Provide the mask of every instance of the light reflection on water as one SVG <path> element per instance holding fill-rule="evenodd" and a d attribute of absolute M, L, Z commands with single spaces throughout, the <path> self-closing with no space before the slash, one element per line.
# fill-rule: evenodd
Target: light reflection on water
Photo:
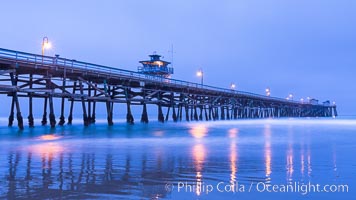
<path fill-rule="evenodd" d="M 271 142 L 271 129 L 270 124 L 266 124 L 265 127 L 264 131 L 265 143 L 264 147 L 265 157 L 265 164 L 266 178 L 266 182 L 269 183 L 271 179 L 270 174 L 271 176 L 272 170 L 272 161 Z"/>
<path fill-rule="evenodd" d="M 79 126 L 66 127 L 53 130 L 43 127 L 37 127 L 19 134 L 15 130 L 0 126 L 1 139 L 0 144 L 0 198 L 12 199 L 17 198 L 47 199 L 60 198 L 139 199 L 197 199 L 236 198 L 237 193 L 219 193 L 215 191 L 207 195 L 201 186 L 223 182 L 233 186 L 261 181 L 270 184 L 283 184 L 295 182 L 312 182 L 323 184 L 344 183 L 353 185 L 355 173 L 352 169 L 356 166 L 352 152 L 356 145 L 353 135 L 356 130 L 356 125 L 351 126 L 350 121 L 346 122 L 349 127 L 345 129 L 341 120 L 330 125 L 326 125 L 318 120 L 314 126 L 311 119 L 303 125 L 298 121 L 288 124 L 267 120 L 261 120 L 252 125 L 250 120 L 245 125 L 240 121 L 197 123 L 172 123 L 164 124 L 152 123 L 148 125 L 137 124 L 133 126 L 119 124 L 112 127 L 97 125 L 86 128 Z M 303 196 L 297 193 L 277 195 L 254 192 L 250 193 L 238 194 L 241 199 L 257 198 L 302 199 L 329 198 L 324 194 L 314 194 Z M 166 183 L 177 184 L 178 181 L 197 186 L 191 191 L 180 192 L 164 188 Z M 345 200 L 350 196 L 343 196 Z"/>

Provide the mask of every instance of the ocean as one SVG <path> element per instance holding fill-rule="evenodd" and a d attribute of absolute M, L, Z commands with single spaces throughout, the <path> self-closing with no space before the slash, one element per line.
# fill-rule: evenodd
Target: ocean
<path fill-rule="evenodd" d="M 356 118 L 317 118 L 291 119 L 278 119 L 234 120 L 229 121 L 164 123 L 152 122 L 145 124 L 137 123 L 132 126 L 120 121 L 110 128 L 104 122 L 86 127 L 80 124 L 54 128 L 38 126 L 20 131 L 16 126 L 9 128 L 4 125 L 0 126 L 0 199 L 7 199 L 355 199 L 356 167 Z"/>

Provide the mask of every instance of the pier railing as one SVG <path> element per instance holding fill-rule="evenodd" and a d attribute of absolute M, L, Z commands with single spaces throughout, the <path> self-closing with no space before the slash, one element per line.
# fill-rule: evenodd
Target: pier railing
<path fill-rule="evenodd" d="M 204 90 L 210 90 L 210 91 L 227 93 L 231 95 L 238 95 L 242 96 L 268 100 L 272 100 L 281 102 L 285 102 L 297 104 L 301 104 L 302 102 L 290 100 L 282 99 L 284 98 L 270 97 L 266 96 L 249 92 L 242 91 L 223 88 L 200 84 L 191 82 L 168 78 L 145 74 L 128 70 L 120 69 L 101 65 L 78 61 L 73 59 L 68 59 L 57 56 L 53 57 L 49 56 L 45 56 L 34 54 L 11 50 L 0 48 L 0 59 L 5 60 L 15 61 L 15 62 L 32 64 L 42 66 L 54 67 L 59 66 L 65 67 L 67 69 L 79 69 L 84 70 L 88 72 L 94 72 L 106 75 L 112 77 L 129 77 L 132 79 L 136 79 L 140 81 L 151 81 L 156 82 L 160 84 L 174 85 L 175 86 L 186 87 Z M 303 104 L 311 104 L 308 102 L 303 102 Z"/>

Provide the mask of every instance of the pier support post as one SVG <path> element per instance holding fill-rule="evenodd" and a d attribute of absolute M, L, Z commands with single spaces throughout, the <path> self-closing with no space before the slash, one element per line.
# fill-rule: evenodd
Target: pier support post
<path fill-rule="evenodd" d="M 228 105 L 226 108 L 226 119 L 229 120 L 230 120 L 230 116 L 229 107 Z"/>
<path fill-rule="evenodd" d="M 192 111 L 193 112 L 194 110 L 194 112 L 193 116 L 195 121 L 199 121 L 198 120 L 197 108 L 195 105 Z"/>
<path fill-rule="evenodd" d="M 172 106 L 173 111 L 172 109 L 173 113 L 172 111 L 172 118 L 174 122 L 177 122 L 178 119 L 176 113 L 174 106 Z M 179 108 L 177 109 L 179 110 Z M 180 111 L 178 111 L 178 112 L 179 112 Z"/>
<path fill-rule="evenodd" d="M 233 111 L 233 119 L 236 120 L 238 116 L 238 109 L 234 104 Z"/>
<path fill-rule="evenodd" d="M 113 120 L 111 114 L 111 109 L 110 102 L 106 102 L 107 116 L 108 125 L 111 126 L 113 125 Z"/>
<path fill-rule="evenodd" d="M 111 110 L 112 110 L 110 101 L 108 100 L 111 99 L 110 92 L 110 86 L 107 86 L 107 83 L 105 79 L 104 81 L 104 88 L 105 96 L 108 98 L 106 102 L 107 116 L 108 125 L 111 126 L 113 125 L 112 113 Z"/>
<path fill-rule="evenodd" d="M 93 106 L 91 120 L 90 122 L 93 123 L 97 122 L 96 121 L 96 101 L 93 101 Z M 97 91 L 98 90 L 94 89 L 94 98 L 97 94 Z M 97 84 L 95 84 L 95 87 L 97 87 Z"/>
<path fill-rule="evenodd" d="M 209 112 L 208 117 L 209 121 L 212 120 L 212 109 L 213 109 L 211 105 L 209 105 L 208 110 L 209 108 Z"/>
<path fill-rule="evenodd" d="M 190 121 L 189 118 L 189 110 L 188 105 L 185 105 L 185 109 L 186 121 L 189 122 Z"/>
<path fill-rule="evenodd" d="M 178 103 L 177 110 L 177 122 L 180 118 L 181 112 L 181 105 L 182 104 Z"/>
<path fill-rule="evenodd" d="M 215 120 L 219 120 L 219 109 L 217 106 L 215 109 Z"/>
<path fill-rule="evenodd" d="M 91 114 L 92 116 L 91 110 L 92 112 L 91 108 L 91 104 L 92 104 L 90 99 L 87 100 L 88 108 L 88 124 L 91 124 L 92 123 Z M 88 86 L 88 97 L 91 97 L 91 87 L 89 83 Z"/>
<path fill-rule="evenodd" d="M 56 122 L 54 112 L 53 99 L 52 94 L 50 94 L 49 99 L 49 103 L 50 111 L 49 116 L 50 124 L 51 128 L 54 128 L 56 124 Z"/>
<path fill-rule="evenodd" d="M 28 123 L 30 128 L 33 128 L 34 126 L 33 108 L 33 103 L 32 92 L 30 92 L 29 95 L 29 108 Z M 34 75 L 30 74 L 29 79 L 29 88 L 32 89 L 33 87 L 33 76 Z"/>
<path fill-rule="evenodd" d="M 87 112 L 86 109 L 84 94 L 82 81 L 79 81 L 80 92 L 81 96 L 82 107 L 83 113 L 83 118 L 84 126 L 88 126 L 89 125 Z"/>
<path fill-rule="evenodd" d="M 334 115 L 336 118 L 338 115 L 336 108 L 336 106 L 333 107 Z"/>
<path fill-rule="evenodd" d="M 182 121 L 182 117 L 183 105 L 179 104 L 179 120 Z"/>
<path fill-rule="evenodd" d="M 211 104 L 211 109 L 210 107 L 211 111 L 211 118 L 214 122 L 215 120 L 215 109 Z"/>
<path fill-rule="evenodd" d="M 16 108 L 17 113 L 16 115 L 18 123 L 18 126 L 20 130 L 23 130 L 24 128 L 23 124 L 23 120 L 20 109 L 20 105 L 18 100 L 17 91 L 16 91 L 14 92 L 13 93 L 13 98 Z M 16 74 L 16 78 L 15 78 L 13 73 L 10 73 L 10 75 L 11 81 L 13 86 L 17 86 L 17 80 L 18 78 Z"/>
<path fill-rule="evenodd" d="M 134 119 L 132 114 L 130 105 L 130 101 L 127 101 L 127 112 L 126 119 L 127 123 L 133 125 L 134 123 Z M 147 112 L 146 113 L 147 115 Z"/>
<path fill-rule="evenodd" d="M 49 107 L 50 111 L 49 116 L 50 124 L 51 128 L 54 128 L 56 124 L 55 116 L 54 113 L 53 96 L 52 91 L 47 94 L 49 97 L 48 96 L 49 103 Z M 48 89 L 52 89 L 51 82 L 51 77 L 49 76 L 47 77 L 46 78 L 46 88 Z"/>
<path fill-rule="evenodd" d="M 148 118 L 147 107 L 145 102 L 143 105 L 143 109 L 142 113 L 141 120 L 142 123 L 146 123 L 146 125 L 149 121 Z"/>
<path fill-rule="evenodd" d="M 206 105 L 204 105 L 204 112 L 206 121 L 209 121 L 209 118 L 207 110 Z"/>
<path fill-rule="evenodd" d="M 181 122 L 183 117 L 182 111 L 183 113 L 183 103 L 179 103 L 178 106 L 178 118 Z M 184 96 L 185 95 L 181 94 L 179 96 L 179 102 L 183 102 L 184 100 Z"/>
<path fill-rule="evenodd" d="M 63 126 L 65 123 L 64 111 L 65 101 L 64 103 L 65 99 L 64 96 L 61 99 L 61 113 L 59 123 L 60 126 Z M 66 82 L 66 78 L 64 76 L 62 84 L 62 94 L 64 95 L 65 93 Z"/>
<path fill-rule="evenodd" d="M 8 121 L 8 126 L 11 127 L 12 127 L 14 119 L 14 97 L 12 97 L 12 100 L 10 113 Z"/>
<path fill-rule="evenodd" d="M 164 123 L 164 117 L 161 104 L 158 104 L 158 121 Z"/>
<path fill-rule="evenodd" d="M 47 123 L 47 104 L 48 98 L 47 95 L 44 99 L 44 103 L 43 112 L 42 120 L 41 122 L 42 126 L 45 126 Z"/>
<path fill-rule="evenodd" d="M 70 106 L 70 110 L 68 118 L 68 125 L 71 125 L 72 123 L 73 115 L 72 115 L 73 113 L 74 99 L 72 96 Z M 76 87 L 77 83 L 75 80 L 73 87 L 72 95 L 74 95 L 76 91 Z"/>
<path fill-rule="evenodd" d="M 171 107 L 168 107 L 165 119 L 165 121 L 168 121 L 170 110 Z"/>
<path fill-rule="evenodd" d="M 203 110 L 202 106 L 199 106 L 200 113 L 199 116 L 199 120 L 202 121 L 203 119 Z"/>
<path fill-rule="evenodd" d="M 129 88 L 127 88 L 123 91 L 125 91 L 125 95 L 127 107 L 127 112 L 126 119 L 127 123 L 132 125 L 133 123 L 134 125 L 134 119 L 132 114 L 130 104 L 131 104 L 130 97 L 131 99 L 130 92 L 131 92 Z"/>
<path fill-rule="evenodd" d="M 224 106 L 219 107 L 221 108 L 221 115 L 220 119 L 223 120 L 225 120 L 225 115 Z"/>

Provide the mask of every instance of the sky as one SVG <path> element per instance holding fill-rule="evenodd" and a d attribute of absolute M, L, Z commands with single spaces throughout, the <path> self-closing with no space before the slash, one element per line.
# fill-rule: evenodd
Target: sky
<path fill-rule="evenodd" d="M 138 61 L 147 59 L 148 55 L 155 51 L 169 61 L 173 60 L 170 51 L 173 44 L 173 52 L 175 73 L 172 78 L 195 82 L 200 82 L 195 72 L 201 67 L 204 72 L 204 84 L 227 88 L 234 82 L 239 90 L 263 94 L 267 86 L 271 89 L 271 95 L 284 98 L 292 92 L 295 99 L 310 97 L 322 100 L 336 101 L 340 115 L 356 115 L 356 86 L 355 82 L 356 68 L 356 0 L 222 0 L 218 1 L 202 0 L 187 1 L 177 0 L 108 0 L 96 1 L 88 0 L 66 1 L 22 1 L 1 1 L 1 11 L 0 48 L 41 54 L 42 37 L 47 36 L 54 47 L 45 54 L 51 56 L 58 53 L 61 57 L 137 71 Z"/>

